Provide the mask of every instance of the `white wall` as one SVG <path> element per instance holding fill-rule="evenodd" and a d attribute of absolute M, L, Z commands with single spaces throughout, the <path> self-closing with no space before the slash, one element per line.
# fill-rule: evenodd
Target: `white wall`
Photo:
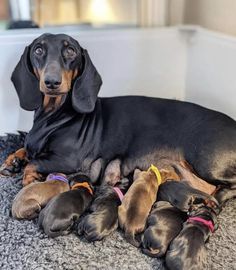
<path fill-rule="evenodd" d="M 199 28 L 195 28 L 197 31 L 189 31 L 187 66 L 186 83 L 186 87 L 185 91 L 186 95 L 186 100 L 194 102 L 210 108 L 224 112 L 232 117 L 236 120 L 236 38 L 213 32 Z"/>
<path fill-rule="evenodd" d="M 159 28 L 157 29 L 138 29 L 108 30 L 72 32 L 68 33 L 78 39 L 82 46 L 88 49 L 94 63 L 101 74 L 104 82 L 101 91 L 100 95 L 105 96 L 126 95 L 130 94 L 137 95 L 144 95 L 183 99 L 184 97 L 186 66 L 187 61 L 186 58 L 187 52 L 185 39 L 179 32 L 177 28 Z M 24 47 L 40 34 L 40 30 L 35 30 L 34 32 L 28 31 L 21 32 L 9 31 L 4 34 L 0 35 L 0 130 L 0 134 L 7 132 L 14 132 L 17 130 L 29 130 L 32 124 L 32 113 L 19 109 L 19 104 L 17 96 L 10 79 L 11 73 L 20 57 L 23 51 Z"/>

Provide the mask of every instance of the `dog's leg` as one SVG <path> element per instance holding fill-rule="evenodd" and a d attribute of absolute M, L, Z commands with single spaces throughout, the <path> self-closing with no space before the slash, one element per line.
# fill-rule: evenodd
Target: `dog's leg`
<path fill-rule="evenodd" d="M 25 168 L 24 172 L 23 181 L 22 180 L 23 186 L 25 186 L 35 181 L 42 181 L 43 179 L 43 178 L 42 174 L 38 173 L 37 170 L 37 166 L 33 164 L 29 163 Z"/>
<path fill-rule="evenodd" d="M 211 184 L 216 185 L 216 186 L 220 184 L 221 188 L 215 192 L 215 196 L 221 205 L 222 205 L 228 200 L 232 198 L 236 197 L 236 190 L 235 192 L 236 186 L 236 149 L 232 147 L 230 139 L 229 141 L 230 145 L 228 149 L 215 154 L 215 157 L 207 159 L 205 156 L 201 157 L 199 155 L 197 164 L 191 163 L 197 173 L 198 176 L 206 181 Z"/>
<path fill-rule="evenodd" d="M 217 200 L 221 206 L 222 205 L 226 202 L 226 201 L 235 197 L 236 197 L 236 185 L 229 187 L 222 187 L 218 190 L 216 191 L 215 195 L 214 195 Z"/>
<path fill-rule="evenodd" d="M 28 160 L 27 158 L 26 151 L 24 148 L 21 148 L 14 153 L 8 156 L 8 157 L 0 168 L 0 174 L 7 176 L 10 176 L 14 174 L 15 173 L 19 173 L 23 167 L 27 164 Z"/>
<path fill-rule="evenodd" d="M 236 197 L 236 160 L 231 160 L 233 161 L 229 162 L 229 165 L 225 166 L 225 168 L 220 171 L 215 172 L 215 175 L 214 175 L 216 179 L 220 179 L 221 183 L 221 187 L 215 192 L 215 197 L 219 202 L 220 205 L 223 205 L 226 201 L 235 197 Z"/>

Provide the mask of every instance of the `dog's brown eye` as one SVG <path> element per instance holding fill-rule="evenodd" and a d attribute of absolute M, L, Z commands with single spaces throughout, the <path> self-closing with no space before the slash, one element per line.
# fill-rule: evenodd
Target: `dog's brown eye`
<path fill-rule="evenodd" d="M 43 53 L 43 51 L 42 47 L 36 47 L 35 52 L 37 55 L 42 55 Z"/>

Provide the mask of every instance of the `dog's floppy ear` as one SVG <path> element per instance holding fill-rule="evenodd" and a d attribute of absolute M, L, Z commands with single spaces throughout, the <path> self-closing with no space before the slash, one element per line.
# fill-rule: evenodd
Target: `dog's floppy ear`
<path fill-rule="evenodd" d="M 39 89 L 39 82 L 35 75 L 30 71 L 30 67 L 29 52 L 30 48 L 27 46 L 24 51 L 23 55 L 22 55 L 20 60 L 14 70 L 12 74 L 11 79 L 14 85 L 18 95 L 20 103 L 20 105 L 23 109 L 31 111 L 37 109 L 42 103 L 42 95 Z"/>
<path fill-rule="evenodd" d="M 84 62 L 84 68 L 82 73 L 75 81 L 73 86 L 72 95 L 72 105 L 75 110 L 80 113 L 89 113 L 93 111 L 95 107 L 96 102 L 98 93 L 102 84 L 102 80 L 101 77 L 96 69 L 93 64 L 88 54 L 87 50 L 82 49 L 82 54 Z"/>

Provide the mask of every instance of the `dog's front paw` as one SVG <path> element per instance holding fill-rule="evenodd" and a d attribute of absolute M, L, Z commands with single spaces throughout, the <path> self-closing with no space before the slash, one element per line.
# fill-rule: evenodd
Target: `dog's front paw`
<path fill-rule="evenodd" d="M 21 172 L 22 168 L 27 164 L 26 152 L 24 148 L 21 148 L 14 153 L 8 156 L 8 157 L 5 161 L 0 168 L 0 174 L 4 175 L 5 176 L 11 176 L 17 173 Z"/>

